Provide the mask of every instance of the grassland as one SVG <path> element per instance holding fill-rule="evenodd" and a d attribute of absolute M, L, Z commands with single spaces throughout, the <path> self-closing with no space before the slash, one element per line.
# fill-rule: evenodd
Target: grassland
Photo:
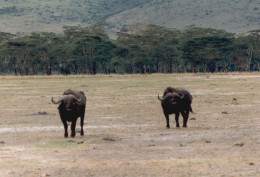
<path fill-rule="evenodd" d="M 48 77 L 44 76 L 21 77 L 7 76 L 0 76 L 0 176 L 78 176 L 194 176 L 257 176 L 260 172 L 260 120 L 259 116 L 260 96 L 260 73 L 230 73 L 226 74 L 203 74 L 135 75 L 57 76 Z M 57 105 L 51 104 L 51 97 L 59 98 L 64 90 L 70 88 L 84 91 L 87 96 L 87 108 L 85 122 L 85 136 L 81 137 L 78 132 L 75 138 L 63 138 L 63 127 L 57 111 Z M 167 86 L 189 89 L 194 98 L 192 105 L 195 114 L 191 114 L 188 124 L 188 128 L 175 128 L 173 115 L 170 120 L 171 129 L 166 129 L 165 120 L 157 96 L 159 92 L 160 96 Z"/>

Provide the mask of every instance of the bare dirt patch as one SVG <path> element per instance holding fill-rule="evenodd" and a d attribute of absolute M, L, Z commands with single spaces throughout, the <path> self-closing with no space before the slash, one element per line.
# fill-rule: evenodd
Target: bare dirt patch
<path fill-rule="evenodd" d="M 0 77 L 0 120 L 0 176 L 78 176 L 194 176 L 257 176 L 260 172 L 260 128 L 260 101 L 260 74 L 256 73 L 232 74 L 197 74 L 147 75 L 107 75 L 88 76 L 18 77 L 4 76 Z M 63 138 L 63 127 L 57 111 L 57 105 L 51 104 L 51 97 L 59 97 L 64 90 L 70 88 L 84 91 L 87 96 L 87 104 L 85 124 L 85 136 L 81 137 L 78 132 L 75 138 Z M 188 124 L 188 128 L 175 128 L 173 115 L 170 120 L 171 129 L 166 129 L 165 120 L 157 96 L 159 92 L 160 96 L 167 86 L 189 89 L 194 98 L 193 107 L 195 114 L 191 114 Z"/>

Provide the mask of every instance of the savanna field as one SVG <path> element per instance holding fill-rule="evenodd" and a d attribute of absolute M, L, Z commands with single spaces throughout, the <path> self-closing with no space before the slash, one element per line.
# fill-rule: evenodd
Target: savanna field
<path fill-rule="evenodd" d="M 46 76 L 0 76 L 0 176 L 14 177 L 57 176 L 70 177 L 97 176 L 127 176 L 131 177 L 152 176 L 259 176 L 260 170 L 260 72 L 252 73 L 198 74 L 163 74 L 141 75 L 106 75 Z M 57 100 L 67 88 L 84 91 L 87 98 L 87 102 L 84 128 L 85 136 L 80 136 L 79 129 L 79 119 L 77 123 L 77 133 L 75 138 L 63 138 L 64 129 L 58 113 L 57 106 L 51 103 L 52 96 Z M 170 117 L 171 128 L 167 129 L 160 102 L 157 98 L 158 94 L 162 95 L 164 90 L 168 86 L 187 89 L 193 96 L 192 107 L 195 114 L 190 114 L 187 128 L 175 128 L 174 115 Z M 182 126 L 182 116 L 180 122 Z"/>

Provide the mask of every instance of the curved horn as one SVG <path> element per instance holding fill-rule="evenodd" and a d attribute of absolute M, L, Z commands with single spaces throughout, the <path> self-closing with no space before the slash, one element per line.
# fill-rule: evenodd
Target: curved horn
<path fill-rule="evenodd" d="M 161 101 L 163 101 L 167 99 L 168 97 L 173 96 L 173 93 L 168 93 L 162 98 L 160 98 L 158 93 L 158 99 Z"/>
<path fill-rule="evenodd" d="M 56 102 L 53 98 L 53 96 L 51 100 L 53 104 L 59 104 L 64 98 L 64 96 L 63 96 L 57 101 Z"/>
<path fill-rule="evenodd" d="M 161 101 L 163 101 L 162 97 L 161 99 L 158 93 L 158 99 Z"/>

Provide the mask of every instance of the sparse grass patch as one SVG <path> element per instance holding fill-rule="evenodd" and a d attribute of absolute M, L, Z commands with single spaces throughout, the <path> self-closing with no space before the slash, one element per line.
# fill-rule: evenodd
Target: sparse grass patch
<path fill-rule="evenodd" d="M 108 141 L 116 141 L 115 137 L 109 136 L 107 136 L 103 138 L 103 140 Z"/>

